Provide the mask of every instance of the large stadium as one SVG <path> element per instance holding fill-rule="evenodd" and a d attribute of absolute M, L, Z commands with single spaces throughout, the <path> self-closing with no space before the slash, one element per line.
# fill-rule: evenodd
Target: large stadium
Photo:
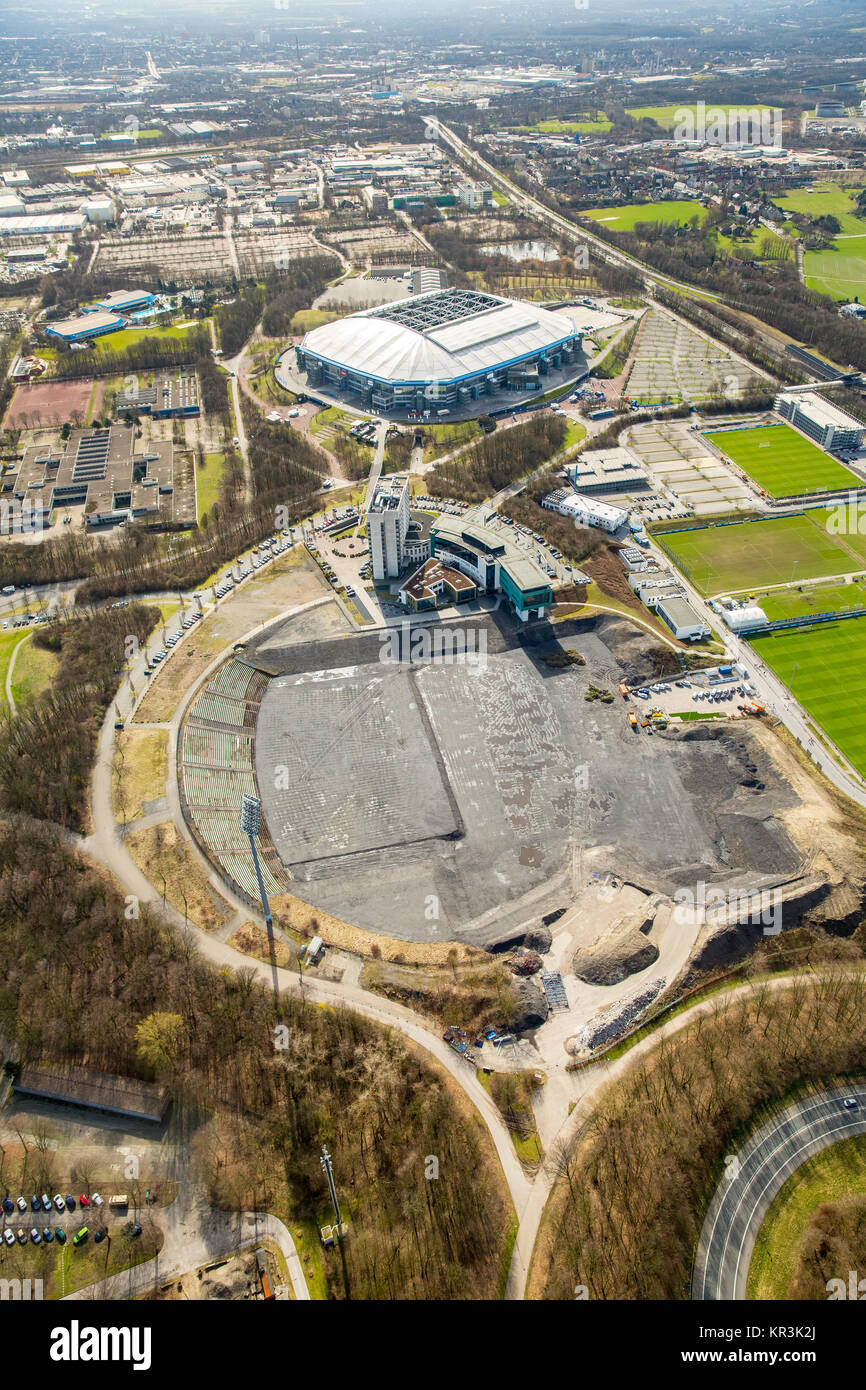
<path fill-rule="evenodd" d="M 416 295 L 383 306 L 358 312 L 309 331 L 292 354 L 284 354 L 276 375 L 292 388 L 301 385 L 308 394 L 346 401 L 355 408 L 406 418 L 429 418 L 439 415 L 465 416 L 511 407 L 586 374 L 587 366 L 582 350 L 582 333 L 570 314 L 475 291 L 450 288 Z"/>

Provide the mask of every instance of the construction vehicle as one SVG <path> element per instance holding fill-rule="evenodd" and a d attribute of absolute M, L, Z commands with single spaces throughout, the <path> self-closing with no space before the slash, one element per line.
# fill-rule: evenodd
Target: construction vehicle
<path fill-rule="evenodd" d="M 628 721 L 631 727 L 634 729 L 636 728 L 638 723 L 637 716 L 634 712 L 630 712 L 628 716 Z"/>
<path fill-rule="evenodd" d="M 624 683 L 620 683 L 618 688 L 620 694 L 624 700 L 628 700 L 628 689 Z"/>
<path fill-rule="evenodd" d="M 646 728 L 650 726 L 650 720 L 648 716 L 644 716 L 640 721 L 641 727 Z"/>

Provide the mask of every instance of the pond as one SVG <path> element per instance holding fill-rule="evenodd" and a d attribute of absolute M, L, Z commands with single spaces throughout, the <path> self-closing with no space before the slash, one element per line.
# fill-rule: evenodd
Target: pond
<path fill-rule="evenodd" d="M 486 255 L 502 255 L 514 261 L 532 260 L 547 261 L 553 261 L 560 258 L 560 250 L 548 240 L 526 240 L 515 242 L 508 242 L 482 245 L 479 249 Z"/>

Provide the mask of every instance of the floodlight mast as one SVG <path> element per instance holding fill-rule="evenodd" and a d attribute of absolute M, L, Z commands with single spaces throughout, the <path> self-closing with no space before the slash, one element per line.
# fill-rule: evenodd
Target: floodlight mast
<path fill-rule="evenodd" d="M 326 1176 L 335 1216 L 337 1235 L 339 1240 L 342 1227 L 342 1220 L 334 1182 L 332 1167 L 332 1160 L 325 1145 L 323 1143 L 320 1164 Z"/>
<path fill-rule="evenodd" d="M 260 799 L 245 793 L 242 798 L 242 803 L 240 817 L 242 831 L 248 835 L 262 904 L 267 928 L 272 931 L 272 919 L 265 889 L 255 842 L 255 837 L 260 833 L 261 815 L 261 803 Z"/>

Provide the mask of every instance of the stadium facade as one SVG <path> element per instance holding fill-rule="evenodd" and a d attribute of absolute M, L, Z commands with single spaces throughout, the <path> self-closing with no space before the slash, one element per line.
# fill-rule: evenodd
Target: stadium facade
<path fill-rule="evenodd" d="M 296 363 L 312 390 L 319 389 L 363 409 L 425 418 L 454 409 L 463 411 L 477 400 L 483 413 L 485 399 L 504 392 L 525 394 L 543 390 L 544 379 L 554 373 L 557 383 L 573 364 L 576 373 L 584 368 L 581 330 L 569 315 L 477 291 L 453 288 L 418 294 L 381 307 L 360 311 L 308 332 L 296 349 Z"/>

